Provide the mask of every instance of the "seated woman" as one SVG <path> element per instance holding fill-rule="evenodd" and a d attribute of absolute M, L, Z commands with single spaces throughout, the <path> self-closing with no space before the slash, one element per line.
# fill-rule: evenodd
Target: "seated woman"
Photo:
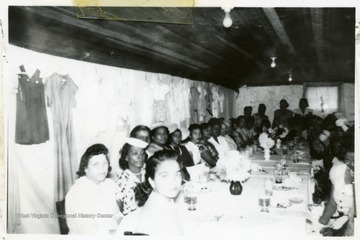
<path fill-rule="evenodd" d="M 272 127 L 274 130 L 277 126 L 278 128 L 281 124 L 284 128 L 288 128 L 288 121 L 292 116 L 293 118 L 293 113 L 292 111 L 287 109 L 289 106 L 288 102 L 284 99 L 282 99 L 279 104 L 280 105 L 280 109 L 275 110 L 274 113 L 274 117 Z"/>
<path fill-rule="evenodd" d="M 304 117 L 308 115 L 312 115 L 313 114 L 313 110 L 307 107 L 309 107 L 309 106 L 307 98 L 301 98 L 299 101 L 299 107 L 298 109 L 294 109 L 293 112 L 295 116 Z"/>
<path fill-rule="evenodd" d="M 261 129 L 263 121 L 268 120 L 269 120 L 268 116 L 266 114 L 265 116 L 266 109 L 266 105 L 261 103 L 258 107 L 258 112 L 253 115 L 255 121 L 254 128 L 256 132 L 258 135 L 262 133 L 262 129 Z"/>
<path fill-rule="evenodd" d="M 240 133 L 243 140 L 242 147 L 245 147 L 253 144 L 255 139 L 257 135 L 256 131 L 254 130 L 255 118 L 250 116 L 245 118 L 245 125 L 243 128 L 239 128 L 238 132 Z"/>
<path fill-rule="evenodd" d="M 65 204 L 65 208 L 67 216 L 67 224 L 69 228 L 69 234 L 109 234 L 110 229 L 116 229 L 117 221 L 122 215 L 120 212 L 115 198 L 116 186 L 115 182 L 107 177 L 111 170 L 110 163 L 107 156 L 109 150 L 102 144 L 95 144 L 87 149 L 81 158 L 79 169 L 77 173 L 79 177 L 66 195 Z"/>
<path fill-rule="evenodd" d="M 192 156 L 194 164 L 196 165 L 200 163 L 201 163 L 201 155 L 198 147 L 197 144 L 199 144 L 202 138 L 202 134 L 200 125 L 196 124 L 193 124 L 189 126 L 189 140 L 185 145 L 185 146 Z"/>
<path fill-rule="evenodd" d="M 177 196 L 181 188 L 182 175 L 181 174 L 181 165 L 178 159 L 178 154 L 172 150 L 162 150 L 157 152 L 147 161 L 146 168 L 146 181 L 135 188 L 136 198 L 141 208 L 130 214 L 132 223 L 124 219 L 124 224 L 128 224 L 129 228 L 124 227 L 122 221 L 116 234 L 123 235 L 125 231 L 130 231 L 136 234 L 144 234 L 152 236 L 169 235 L 183 235 L 182 225 L 178 216 L 174 200 Z"/>
<path fill-rule="evenodd" d="M 210 166 L 211 168 L 216 166 L 216 163 L 219 158 L 219 153 L 213 143 L 212 144 L 209 140 L 212 136 L 212 129 L 210 125 L 206 123 L 203 123 L 200 125 L 201 129 L 201 133 L 202 137 L 200 141 L 196 144 L 200 152 L 202 161 L 203 162 Z"/>
<path fill-rule="evenodd" d="M 332 145 L 333 152 L 335 156 L 333 160 L 333 165 L 330 171 L 329 175 L 332 185 L 330 198 L 326 205 L 322 215 L 319 220 L 320 223 L 325 225 L 327 224 L 331 229 L 336 230 L 340 230 L 349 219 L 353 213 L 354 209 L 353 185 L 352 184 L 354 180 L 353 170 L 344 162 L 350 155 L 345 148 L 343 139 L 339 139 L 334 141 Z M 330 231 L 324 229 L 320 232 L 325 233 L 324 235 L 328 235 Z"/>
<path fill-rule="evenodd" d="M 189 180 L 190 178 L 189 174 L 186 169 L 186 167 L 190 167 L 195 165 L 192 157 L 190 153 L 185 146 L 181 145 L 181 141 L 185 140 L 188 136 L 190 131 L 186 130 L 181 130 L 177 128 L 172 132 L 170 132 L 169 142 L 165 149 L 174 150 L 179 154 L 179 160 L 181 163 L 183 167 L 182 172 L 183 170 L 183 177 L 185 180 Z"/>
<path fill-rule="evenodd" d="M 158 124 L 154 126 L 153 126 L 150 134 L 151 138 L 151 141 L 148 147 L 147 148 L 146 152 L 148 156 L 149 157 L 150 157 L 157 151 L 164 149 L 167 143 L 169 135 L 169 131 L 166 125 L 164 124 Z"/>
<path fill-rule="evenodd" d="M 139 125 L 135 127 L 134 127 L 132 131 L 130 132 L 130 136 L 131 138 L 135 138 L 140 139 L 148 144 L 150 144 L 150 130 L 147 126 L 143 125 Z"/>
<path fill-rule="evenodd" d="M 231 123 L 229 121 L 225 121 L 225 120 L 221 122 L 221 130 L 220 134 L 226 141 L 228 145 L 230 151 L 231 150 L 237 150 L 237 145 L 235 141 L 229 136 L 231 129 L 230 131 Z"/>
<path fill-rule="evenodd" d="M 220 135 L 221 131 L 221 122 L 219 119 L 215 118 L 211 118 L 208 123 L 210 126 L 211 131 L 210 133 L 211 137 L 208 139 L 206 140 L 210 143 L 215 147 L 220 157 L 223 156 L 230 150 L 228 145 L 225 139 Z"/>
<path fill-rule="evenodd" d="M 238 124 L 237 120 L 233 118 L 230 119 L 231 124 L 229 128 L 229 132 L 228 134 L 235 142 L 237 146 L 237 150 L 240 150 L 243 141 L 240 133 L 236 131 Z"/>
<path fill-rule="evenodd" d="M 125 215 L 137 209 L 137 204 L 135 200 L 134 188 L 140 183 L 145 181 L 145 172 L 143 168 L 146 158 L 145 150 L 147 143 L 139 139 L 133 138 L 128 138 L 126 142 L 123 146 L 121 150 L 121 156 L 119 160 L 119 166 L 123 171 L 117 180 L 115 181 L 117 185 L 116 194 L 116 198 L 121 212 Z"/>

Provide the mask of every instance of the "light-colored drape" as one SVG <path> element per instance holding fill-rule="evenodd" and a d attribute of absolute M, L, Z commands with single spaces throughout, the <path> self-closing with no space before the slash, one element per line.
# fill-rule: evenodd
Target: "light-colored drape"
<path fill-rule="evenodd" d="M 219 100 L 214 107 L 219 110 L 218 117 L 228 117 L 232 115 L 231 101 L 233 97 L 232 91 L 209 83 L 203 83 L 169 75 L 118 68 L 57 57 L 39 53 L 9 45 L 8 51 L 10 71 L 8 92 L 15 91 L 18 67 L 23 64 L 28 72 L 32 73 L 38 68 L 41 72 L 41 76 L 44 80 L 56 72 L 62 75 L 67 73 L 78 88 L 75 97 L 76 107 L 71 109 L 72 114 L 74 138 L 77 153 L 76 166 L 78 166 L 81 156 L 90 145 L 97 143 L 103 143 L 108 147 L 111 165 L 113 169 L 111 177 L 115 178 L 119 168 L 118 163 L 119 151 L 132 128 L 140 124 L 150 126 L 160 119 L 177 124 L 181 127 L 188 127 L 190 122 L 190 87 L 196 84 L 209 92 L 214 92 L 221 100 L 224 94 L 222 112 Z M 9 118 L 9 166 L 9 203 L 13 205 L 9 209 L 9 226 L 15 226 L 16 221 L 15 214 L 20 212 L 47 213 L 56 213 L 54 190 L 56 186 L 53 179 L 57 170 L 55 163 L 53 113 L 47 108 L 50 134 L 50 141 L 43 144 L 26 146 L 15 144 L 13 139 L 15 112 L 15 100 L 16 94 L 9 94 L 12 104 L 8 109 L 12 120 Z M 14 229 L 16 233 L 59 233 L 57 218 L 28 221 L 22 217 L 21 224 Z M 161 101 L 158 106 L 166 109 L 166 115 L 155 115 L 154 106 L 154 101 Z M 159 97 L 158 88 L 152 89 L 153 85 L 160 85 L 162 90 Z M 203 102 L 200 104 L 209 106 L 209 102 Z M 20 172 L 18 168 L 23 168 Z"/>

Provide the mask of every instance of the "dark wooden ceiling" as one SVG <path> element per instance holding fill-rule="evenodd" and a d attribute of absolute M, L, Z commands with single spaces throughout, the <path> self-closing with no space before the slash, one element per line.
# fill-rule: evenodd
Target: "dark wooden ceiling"
<path fill-rule="evenodd" d="M 101 8 L 101 12 L 118 20 L 103 19 L 105 15 L 90 9 L 94 13 L 91 18 L 80 18 L 83 14 L 78 8 L 62 7 L 10 6 L 9 11 L 9 42 L 14 45 L 40 52 L 58 56 L 125 68 L 154 72 L 165 73 L 194 80 L 213 82 L 235 90 L 244 85 L 275 85 L 288 84 L 289 71 L 292 72 L 293 84 L 301 84 L 305 82 L 354 82 L 355 48 L 355 8 L 235 8 L 230 12 L 234 24 L 228 30 L 222 26 L 224 11 L 219 8 Z M 270 68 L 271 56 L 276 56 L 277 67 Z"/>

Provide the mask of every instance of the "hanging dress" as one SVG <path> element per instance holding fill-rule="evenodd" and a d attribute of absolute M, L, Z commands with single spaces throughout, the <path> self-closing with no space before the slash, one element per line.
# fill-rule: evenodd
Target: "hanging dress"
<path fill-rule="evenodd" d="M 199 121 L 198 105 L 199 101 L 200 93 L 195 85 L 193 85 L 190 89 L 190 122 L 191 124 L 198 123 Z"/>
<path fill-rule="evenodd" d="M 46 142 L 49 138 L 49 132 L 48 123 L 45 104 L 44 89 L 44 85 L 41 78 L 39 76 L 41 71 L 36 70 L 33 76 L 30 79 L 27 74 L 18 74 L 19 86 L 17 96 L 16 119 L 16 125 L 15 142 L 19 144 L 38 144 Z"/>
<path fill-rule="evenodd" d="M 78 89 L 72 80 L 68 75 L 62 75 L 55 73 L 48 77 L 45 86 L 45 91 L 48 107 L 51 108 L 53 116 L 55 151 L 55 200 L 60 201 L 64 199 L 68 191 L 75 181 L 75 173 L 78 166 L 72 119 L 72 108 L 76 106 L 75 95 Z"/>

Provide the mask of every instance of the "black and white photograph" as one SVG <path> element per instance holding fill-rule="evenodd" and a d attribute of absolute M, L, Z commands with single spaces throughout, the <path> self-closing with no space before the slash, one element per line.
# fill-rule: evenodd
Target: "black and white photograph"
<path fill-rule="evenodd" d="M 203 6 L 98 6 L 11 4 L 6 6 L 6 18 L 1 21 L 2 39 L 4 155 L 6 199 L 0 210 L 3 231 L 7 234 L 37 234 L 85 236 L 137 236 L 197 238 L 292 239 L 335 237 L 353 237 L 357 235 L 359 188 L 356 184 L 355 148 L 358 137 L 358 93 L 356 81 L 360 72 L 360 64 L 354 60 L 360 57 L 360 20 L 357 6 L 244 6 L 236 1 L 226 0 Z"/>

